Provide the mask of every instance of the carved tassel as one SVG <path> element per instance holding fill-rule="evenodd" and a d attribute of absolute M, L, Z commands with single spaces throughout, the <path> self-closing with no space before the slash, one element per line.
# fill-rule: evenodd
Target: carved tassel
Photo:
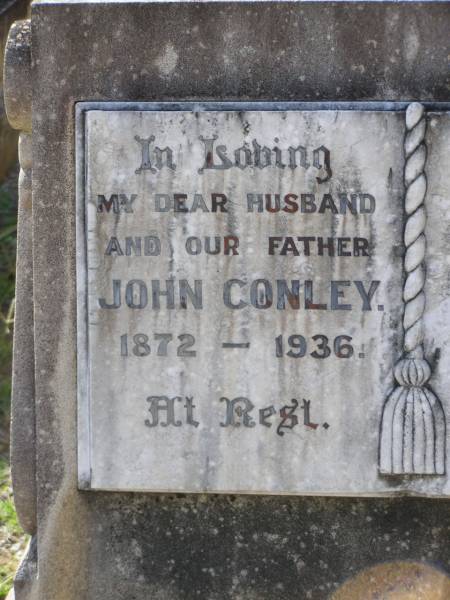
<path fill-rule="evenodd" d="M 427 384 L 431 374 L 431 369 L 423 354 L 423 316 L 425 308 L 425 267 L 424 263 L 426 247 L 425 227 L 426 223 L 425 199 L 427 188 L 425 169 L 427 150 L 425 141 L 426 119 L 424 108 L 419 102 L 408 105 L 406 113 L 406 134 L 404 143 L 405 159 L 404 177 L 406 222 L 404 236 L 406 252 L 404 261 L 405 279 L 403 291 L 404 308 L 403 325 L 404 333 L 403 356 L 394 368 L 394 376 L 398 385 L 391 392 L 385 402 L 381 421 L 379 463 L 380 473 L 390 475 L 445 475 L 445 418 L 442 406 L 438 398 Z"/>

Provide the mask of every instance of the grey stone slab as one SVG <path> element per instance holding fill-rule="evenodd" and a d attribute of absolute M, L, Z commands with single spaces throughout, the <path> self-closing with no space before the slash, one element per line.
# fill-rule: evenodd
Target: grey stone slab
<path fill-rule="evenodd" d="M 94 489 L 276 493 L 367 494 L 394 493 L 395 489 L 446 496 L 449 490 L 446 477 L 422 478 L 394 486 L 378 472 L 379 431 L 383 402 L 392 385 L 393 358 L 401 341 L 403 226 L 404 112 L 380 111 L 248 111 L 208 112 L 207 104 L 200 112 L 99 109 L 80 106 L 80 119 L 84 127 L 84 152 L 80 146 L 78 163 L 86 185 L 79 192 L 79 246 L 86 247 L 86 257 L 79 253 L 79 331 L 88 323 L 79 343 L 80 429 L 80 483 Z M 447 135 L 447 115 L 434 115 L 428 143 L 431 148 Z M 436 188 L 429 186 L 427 212 L 444 223 Z M 433 297 L 446 296 L 446 275 L 442 269 L 433 274 Z M 445 304 L 438 302 L 431 314 L 439 331 L 446 318 Z M 430 234 L 431 249 L 445 244 L 445 231 L 435 226 Z M 442 171 L 437 158 L 426 168 L 430 173 Z M 444 390 L 448 384 L 444 368 L 437 375 Z M 443 338 L 438 346 L 445 357 L 447 341 Z M 440 193 L 450 185 L 447 179 L 440 182 Z"/>
<path fill-rule="evenodd" d="M 369 99 L 386 100 L 425 99 L 448 100 L 448 3 L 334 2 L 181 2 L 108 3 L 109 24 L 96 18 L 102 11 L 102 3 L 39 3 L 33 6 L 36 21 L 43 25 L 50 19 L 52 24 L 53 45 L 41 48 L 48 57 L 50 48 L 57 48 L 59 57 L 66 56 L 68 69 L 76 63 L 78 69 L 71 71 L 70 97 L 81 99 L 138 100 L 191 99 L 340 100 Z M 60 70 L 51 59 L 39 67 L 55 80 L 68 82 L 66 69 Z M 90 93 L 84 88 L 80 98 L 77 92 L 78 86 L 83 78 L 90 82 Z M 82 23 L 82 32 L 72 26 L 74 22 Z"/>

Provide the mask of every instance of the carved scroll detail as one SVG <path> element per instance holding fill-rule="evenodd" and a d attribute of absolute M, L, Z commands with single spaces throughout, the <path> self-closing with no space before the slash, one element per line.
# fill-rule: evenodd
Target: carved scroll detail
<path fill-rule="evenodd" d="M 404 262 L 405 280 L 403 290 L 404 309 L 403 322 L 404 333 L 403 356 L 394 367 L 394 376 L 398 385 L 391 392 L 385 402 L 381 421 L 379 463 L 380 473 L 390 475 L 404 474 L 419 475 L 443 475 L 445 471 L 445 417 L 441 402 L 427 384 L 431 375 L 430 365 L 424 357 L 423 346 L 423 318 L 425 307 L 425 266 L 426 238 L 425 233 L 426 219 L 425 200 L 427 189 L 427 180 L 425 170 L 427 155 L 425 136 L 427 123 L 424 108 L 419 102 L 408 105 L 406 113 L 406 134 L 404 143 L 405 159 L 404 175 L 406 224 L 404 234 L 406 252 Z"/>

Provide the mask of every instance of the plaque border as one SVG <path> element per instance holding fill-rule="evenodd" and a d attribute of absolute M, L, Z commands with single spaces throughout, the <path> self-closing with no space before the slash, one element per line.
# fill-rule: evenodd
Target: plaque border
<path fill-rule="evenodd" d="M 85 147 L 85 114 L 92 110 L 117 111 L 180 112 L 214 112 L 265 111 L 270 112 L 303 111 L 330 111 L 395 112 L 405 111 L 413 100 L 389 102 L 377 101 L 327 102 L 239 101 L 204 101 L 145 102 L 127 101 L 79 101 L 75 103 L 75 140 L 76 212 L 76 264 L 77 334 L 77 455 L 78 489 L 90 491 L 92 475 L 91 459 L 92 437 L 90 414 L 89 336 L 87 297 L 88 288 L 86 220 L 85 188 L 87 169 Z M 426 110 L 439 112 L 450 111 L 450 102 L 420 102 Z M 385 496 L 389 494 L 378 493 L 370 496 Z M 143 493 L 155 493 L 150 490 Z M 192 493 L 208 493 L 206 492 L 188 492 Z M 271 495 L 267 493 L 257 495 Z"/>

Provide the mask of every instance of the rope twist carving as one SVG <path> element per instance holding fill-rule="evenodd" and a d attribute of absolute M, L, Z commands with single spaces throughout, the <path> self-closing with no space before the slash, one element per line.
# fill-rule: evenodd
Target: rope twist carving
<path fill-rule="evenodd" d="M 404 180 L 406 189 L 405 202 L 406 222 L 404 236 L 404 240 L 406 251 L 404 265 L 406 276 L 403 292 L 403 298 L 405 305 L 403 321 L 404 333 L 404 352 L 420 357 L 423 340 L 423 316 L 425 308 L 425 296 L 424 292 L 425 278 L 424 262 L 426 247 L 425 228 L 426 224 L 425 199 L 427 188 L 427 181 L 425 173 L 427 150 L 425 142 L 426 122 L 423 105 L 418 104 L 411 104 L 406 115 L 406 127 L 407 131 L 404 145 L 406 162 L 405 167 Z"/>
<path fill-rule="evenodd" d="M 404 263 L 405 279 L 403 289 L 404 312 L 403 319 L 404 338 L 403 343 L 403 356 L 394 367 L 394 376 L 398 386 L 389 394 L 383 409 L 380 438 L 380 473 L 385 474 L 428 474 L 441 475 L 445 473 L 445 418 L 441 403 L 427 384 L 431 376 L 431 369 L 423 354 L 423 317 L 425 309 L 425 292 L 426 216 L 425 203 L 427 184 L 425 169 L 427 157 L 426 134 L 426 115 L 423 105 L 414 103 L 408 106 L 406 113 L 406 133 L 404 143 L 405 162 L 404 173 L 406 222 L 404 232 L 405 256 Z"/>

